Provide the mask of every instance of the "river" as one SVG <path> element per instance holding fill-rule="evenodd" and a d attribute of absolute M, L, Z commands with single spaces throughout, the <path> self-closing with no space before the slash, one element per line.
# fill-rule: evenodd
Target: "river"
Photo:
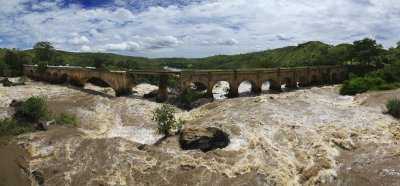
<path fill-rule="evenodd" d="M 262 94 L 258 96 L 245 96 L 233 99 L 218 100 L 189 111 L 184 111 L 176 108 L 177 116 L 188 121 L 187 125 L 202 127 L 214 126 L 222 129 L 230 135 L 231 143 L 225 148 L 204 153 L 196 150 L 184 151 L 180 149 L 177 137 L 170 137 L 158 146 L 151 145 L 163 136 L 156 135 L 156 125 L 151 119 L 153 110 L 161 104 L 140 98 L 147 91 L 156 87 L 148 85 L 141 85 L 135 88 L 137 93 L 126 97 L 113 97 L 112 90 L 89 85 L 87 91 L 67 86 L 52 85 L 38 82 L 28 82 L 27 86 L 7 87 L 0 87 L 0 116 L 10 116 L 11 112 L 8 106 L 13 99 L 23 100 L 33 95 L 45 97 L 53 116 L 66 112 L 74 116 L 81 122 L 79 128 L 70 128 L 63 126 L 52 127 L 49 131 L 30 133 L 18 137 L 19 146 L 23 146 L 30 157 L 29 169 L 43 173 L 46 185 L 359 185 L 400 185 L 400 126 L 399 121 L 383 113 L 384 102 L 387 98 L 400 95 L 400 90 L 364 94 L 357 96 L 342 96 L 338 94 L 339 86 L 314 87 L 276 94 Z M 137 148 L 143 144 L 149 145 L 143 150 Z M 101 92 L 97 94 L 89 93 L 94 91 Z"/>

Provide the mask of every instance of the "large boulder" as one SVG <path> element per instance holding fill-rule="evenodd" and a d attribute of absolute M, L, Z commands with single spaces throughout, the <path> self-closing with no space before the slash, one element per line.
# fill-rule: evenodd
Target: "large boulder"
<path fill-rule="evenodd" d="M 143 95 L 143 98 L 148 99 L 154 98 L 158 96 L 159 92 L 157 88 L 156 90 L 154 90 L 149 93 Z"/>
<path fill-rule="evenodd" d="M 180 145 L 183 150 L 187 150 L 198 149 L 204 152 L 205 152 L 218 148 L 222 148 L 226 147 L 229 143 L 230 142 L 228 134 L 227 134 L 220 129 L 212 127 L 207 127 L 209 128 L 187 128 L 180 130 L 180 136 L 179 141 Z"/>

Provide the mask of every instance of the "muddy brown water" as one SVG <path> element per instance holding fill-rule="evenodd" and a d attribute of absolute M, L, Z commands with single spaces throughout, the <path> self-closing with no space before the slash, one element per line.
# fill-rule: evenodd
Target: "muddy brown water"
<path fill-rule="evenodd" d="M 54 116 L 64 112 L 74 115 L 82 124 L 77 128 L 70 128 L 63 126 L 52 127 L 49 131 L 21 135 L 18 140 L 19 146 L 23 146 L 30 157 L 29 169 L 43 173 L 46 185 L 361 185 L 400 185 L 399 161 L 400 145 L 400 128 L 399 121 L 383 113 L 383 106 L 386 99 L 395 95 L 398 90 L 375 93 L 367 93 L 355 97 L 338 95 L 339 86 L 317 87 L 279 94 L 265 94 L 255 97 L 246 97 L 224 100 L 219 100 L 187 112 L 177 109 L 177 117 L 187 120 L 189 126 L 204 127 L 213 126 L 221 128 L 230 135 L 231 142 L 227 148 L 214 150 L 206 153 L 194 150 L 184 152 L 180 149 L 177 137 L 171 137 L 156 147 L 151 145 L 162 136 L 156 134 L 156 125 L 151 119 L 151 111 L 161 104 L 134 97 L 122 97 L 116 98 L 100 94 L 93 94 L 68 87 L 29 82 L 27 86 L 6 88 L 0 86 L 0 115 L 8 116 L 8 105 L 12 99 L 26 99 L 32 95 L 44 96 Z M 85 88 L 102 93 L 111 92 L 103 88 L 89 86 Z M 148 144 L 144 150 L 137 149 L 141 144 Z M 155 88 L 143 86 L 143 90 Z M 23 178 L 13 177 L 18 180 Z"/>

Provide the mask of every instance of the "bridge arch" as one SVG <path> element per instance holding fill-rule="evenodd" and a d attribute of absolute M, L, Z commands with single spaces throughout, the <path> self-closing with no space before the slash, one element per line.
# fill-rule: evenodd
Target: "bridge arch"
<path fill-rule="evenodd" d="M 308 85 L 309 84 L 307 78 L 304 76 L 300 76 L 298 79 L 298 85 L 297 83 L 298 87 L 303 87 Z"/>
<path fill-rule="evenodd" d="M 255 82 L 257 81 L 251 80 L 246 80 L 245 78 L 245 80 L 238 82 L 237 88 L 237 92 L 240 93 L 248 93 L 250 92 L 257 93 L 261 92 L 261 87 Z"/>
<path fill-rule="evenodd" d="M 108 81 L 98 77 L 90 76 L 91 77 L 87 77 L 80 80 L 80 85 L 81 83 L 84 87 L 85 85 L 85 83 L 90 83 L 98 87 L 105 88 L 109 87 L 113 89 L 113 92 L 111 94 L 115 95 L 117 94 L 117 90 L 114 88 L 112 83 L 108 82 L 106 82 Z M 105 92 L 105 94 L 109 93 L 106 89 L 102 89 L 100 92 L 104 94 Z M 89 90 L 92 92 L 97 92 L 100 90 Z"/>
<path fill-rule="evenodd" d="M 339 77 L 340 79 L 338 80 L 343 81 L 346 79 L 346 72 L 342 71 L 341 70 Z"/>
<path fill-rule="evenodd" d="M 281 91 L 281 87 L 279 83 L 273 79 L 268 79 L 260 81 L 262 82 L 261 90 L 264 92 L 266 91 L 266 92 L 270 91 L 268 90 Z"/>
<path fill-rule="evenodd" d="M 287 77 L 286 77 L 282 79 L 281 85 L 285 84 L 285 88 L 297 88 L 297 83 L 298 82 L 294 81 L 294 79 Z"/>
<path fill-rule="evenodd" d="M 334 83 L 338 83 L 339 82 L 339 78 L 337 73 L 335 72 L 334 71 L 331 75 L 331 81 Z"/>
<path fill-rule="evenodd" d="M 228 95 L 232 93 L 232 89 L 233 87 L 232 83 L 229 83 L 229 81 L 219 80 L 221 81 L 216 81 L 216 82 L 211 84 L 212 86 L 211 85 L 212 94 L 213 98 L 218 99 L 222 99 L 230 96 L 231 95 Z"/>
<path fill-rule="evenodd" d="M 69 76 L 65 73 L 63 73 L 60 78 L 60 81 L 58 81 L 62 84 L 63 83 L 68 83 L 69 81 Z"/>
<path fill-rule="evenodd" d="M 59 81 L 59 77 L 57 72 L 53 72 L 55 73 L 52 73 L 51 81 L 55 83 L 58 83 Z"/>

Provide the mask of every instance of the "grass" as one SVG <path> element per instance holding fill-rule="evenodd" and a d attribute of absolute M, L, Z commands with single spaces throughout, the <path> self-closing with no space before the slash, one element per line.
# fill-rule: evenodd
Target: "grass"
<path fill-rule="evenodd" d="M 59 117 L 56 120 L 56 124 L 61 125 L 66 125 L 70 127 L 78 127 L 80 124 L 78 120 L 73 116 L 69 115 L 65 113 L 61 113 Z"/>
<path fill-rule="evenodd" d="M 27 132 L 28 130 L 29 129 L 16 121 L 17 120 L 6 118 L 2 118 L 4 119 L 0 120 L 0 132 L 1 134 L 16 135 L 22 134 Z"/>
<path fill-rule="evenodd" d="M 386 113 L 391 115 L 396 118 L 400 118 L 400 100 L 398 99 L 392 98 L 394 99 L 389 99 L 386 103 L 386 107 L 387 111 Z"/>

